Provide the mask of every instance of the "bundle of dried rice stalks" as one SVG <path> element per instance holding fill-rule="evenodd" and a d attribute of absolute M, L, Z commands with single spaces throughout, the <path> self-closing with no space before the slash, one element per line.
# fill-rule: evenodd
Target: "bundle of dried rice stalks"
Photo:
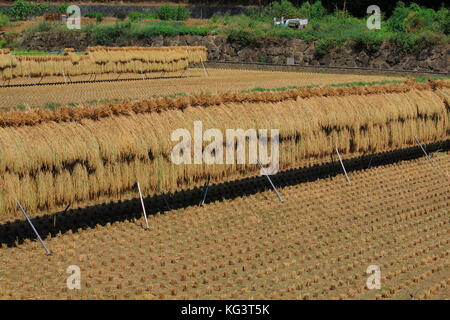
<path fill-rule="evenodd" d="M 0 79 L 7 80 L 24 77 L 71 76 L 95 74 L 108 74 L 135 73 L 142 74 L 156 72 L 176 72 L 184 70 L 188 68 L 189 63 L 196 63 L 206 60 L 206 48 L 200 47 L 89 47 L 86 54 L 77 54 L 74 49 L 70 48 L 64 49 L 64 56 L 21 56 L 15 57 L 7 50 L 0 50 Z"/>
<path fill-rule="evenodd" d="M 259 166 L 250 164 L 178 165 L 171 162 L 170 154 L 176 143 L 171 141 L 172 132 L 179 128 L 186 128 L 194 138 L 193 121 L 202 120 L 204 131 L 212 127 L 224 133 L 226 129 L 280 129 L 280 170 L 330 161 L 336 144 L 344 158 L 391 150 L 415 145 L 414 135 L 424 143 L 447 140 L 450 136 L 449 92 L 450 88 L 423 89 L 397 87 L 389 93 L 375 91 L 363 94 L 363 89 L 350 88 L 327 90 L 320 95 L 318 91 L 303 91 L 303 99 L 292 99 L 287 95 L 266 95 L 266 101 L 256 100 L 257 95 L 239 96 L 241 101 L 207 99 L 197 102 L 198 108 L 185 104 L 182 109 L 172 104 L 175 100 L 181 106 L 182 100 L 163 99 L 121 104 L 126 112 L 121 113 L 119 104 L 107 104 L 97 107 L 61 108 L 58 119 L 51 118 L 47 112 L 41 111 L 41 118 L 30 125 L 0 127 L 0 212 L 4 219 L 11 218 L 16 214 L 15 200 L 20 199 L 32 213 L 56 210 L 72 203 L 76 206 L 109 200 L 136 197 L 135 183 L 139 180 L 146 195 L 169 192 L 201 185 L 209 176 L 216 182 L 258 174 Z M 97 110 L 94 117 L 85 117 L 91 110 Z M 202 142 L 204 148 L 208 143 Z"/>

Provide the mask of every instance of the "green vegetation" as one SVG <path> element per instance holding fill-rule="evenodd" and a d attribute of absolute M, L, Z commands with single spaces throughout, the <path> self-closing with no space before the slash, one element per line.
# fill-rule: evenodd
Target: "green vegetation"
<path fill-rule="evenodd" d="M 50 22 L 46 21 L 40 21 L 39 23 L 34 26 L 29 27 L 27 30 L 28 31 L 31 33 L 40 32 L 47 32 L 54 29 L 54 27 Z"/>
<path fill-rule="evenodd" d="M 186 93 L 182 92 L 173 94 L 167 95 L 165 95 L 165 97 L 174 98 L 182 97 L 186 97 L 187 95 Z"/>
<path fill-rule="evenodd" d="M 389 41 L 397 46 L 402 51 L 408 53 L 417 53 L 429 46 L 449 42 L 449 30 L 450 20 L 449 9 L 443 8 L 437 11 L 421 7 L 414 3 L 407 7 L 400 1 L 392 14 L 388 19 L 382 18 L 382 26 L 380 30 L 369 30 L 366 25 L 366 18 L 354 18 L 346 12 L 338 11 L 328 15 L 319 0 L 312 4 L 305 2 L 301 7 L 296 7 L 286 0 L 274 3 L 262 13 L 251 12 L 247 15 L 227 16 L 220 17 L 216 16 L 211 20 L 215 27 L 228 35 L 231 41 L 241 45 L 257 45 L 259 41 L 269 38 L 275 39 L 286 38 L 290 39 L 297 38 L 306 40 L 317 41 L 317 54 L 322 55 L 326 54 L 333 48 L 349 45 L 369 53 L 376 52 L 384 41 Z M 278 19 L 285 18 L 309 18 L 309 24 L 307 28 L 300 30 L 272 26 L 274 17 Z"/>
<path fill-rule="evenodd" d="M 152 12 L 145 10 L 140 12 L 138 11 L 134 11 L 129 14 L 128 17 L 130 21 L 135 22 L 140 21 L 146 19 L 158 19 L 162 21 L 184 21 L 188 19 L 190 15 L 189 11 L 186 7 L 182 6 L 176 6 L 164 5 L 159 7 L 156 11 Z"/>
<path fill-rule="evenodd" d="M 128 15 L 128 19 L 133 22 L 137 22 L 146 19 L 152 20 L 154 19 L 158 19 L 158 16 L 154 13 L 146 11 L 138 12 L 140 11 L 133 11 Z"/>
<path fill-rule="evenodd" d="M 425 82 L 431 80 L 445 80 L 450 79 L 450 76 L 441 76 L 437 77 L 419 77 L 415 78 L 415 81 L 418 82 Z"/>
<path fill-rule="evenodd" d="M 98 23 L 102 22 L 105 16 L 105 14 L 103 13 L 92 11 L 94 12 L 88 12 L 85 16 L 89 18 L 95 18 Z"/>
<path fill-rule="evenodd" d="M 25 20 L 31 17 L 40 16 L 47 12 L 52 12 L 65 13 L 68 6 L 68 4 L 55 5 L 51 5 L 46 3 L 38 3 L 30 2 L 22 0 L 15 0 L 12 6 L 7 10 L 6 9 L 6 14 L 13 20 Z"/>
<path fill-rule="evenodd" d="M 347 83 L 338 83 L 329 85 L 329 87 L 345 87 L 364 86 L 378 85 L 393 84 L 398 84 L 402 82 L 401 80 L 383 80 L 379 81 L 373 81 L 369 82 L 363 81 L 359 81 Z"/>
<path fill-rule="evenodd" d="M 306 88 L 316 88 L 319 86 L 315 85 L 309 85 L 305 86 L 292 86 L 273 88 L 263 88 L 259 87 L 251 89 L 243 90 L 239 91 L 242 93 L 262 92 L 278 92 L 292 90 Z"/>
<path fill-rule="evenodd" d="M 45 105 L 46 109 L 54 110 L 62 105 L 59 103 L 53 103 L 55 102 L 51 103 L 50 102 L 48 103 L 43 104 Z"/>
<path fill-rule="evenodd" d="M 303 3 L 300 7 L 295 7 L 290 1 L 286 0 L 282 0 L 278 2 L 273 2 L 270 8 L 266 9 L 265 15 L 279 18 L 284 17 L 285 19 L 296 18 L 318 19 L 324 17 L 327 13 L 326 9 L 322 5 L 321 1 L 317 1 L 312 4 L 308 2 Z"/>
<path fill-rule="evenodd" d="M 163 20 L 168 20 L 183 21 L 188 19 L 190 15 L 189 11 L 186 7 L 182 6 L 178 6 L 162 5 L 156 11 L 156 15 L 158 19 Z"/>
<path fill-rule="evenodd" d="M 144 39 L 153 36 L 164 35 L 162 36 L 184 35 L 188 34 L 195 35 L 206 35 L 210 32 L 211 28 L 203 28 L 186 26 L 184 23 L 178 22 L 168 22 L 152 21 L 144 23 L 133 23 L 129 21 L 124 21 L 114 24 L 100 25 L 89 25 L 83 29 L 85 31 L 91 34 L 94 44 L 99 45 L 124 44 L 131 39 Z"/>
<path fill-rule="evenodd" d="M 243 46 L 251 46 L 258 47 L 263 40 L 296 39 L 316 41 L 316 55 L 325 55 L 335 48 L 349 47 L 372 54 L 379 50 L 383 42 L 391 42 L 402 52 L 416 54 L 431 46 L 449 42 L 450 18 L 450 10 L 444 7 L 438 10 L 425 8 L 413 3 L 408 6 L 399 1 L 389 17 L 382 17 L 381 30 L 369 30 L 366 25 L 366 18 L 357 18 L 344 11 L 327 12 L 321 1 L 305 2 L 297 7 L 287 0 L 281 0 L 262 10 L 248 10 L 248 14 L 215 16 L 203 23 L 186 24 L 185 20 L 190 16 L 187 7 L 163 5 L 154 11 L 133 12 L 128 15 L 128 19 L 111 24 L 93 24 L 83 25 L 81 32 L 88 32 L 94 41 L 93 45 L 130 44 L 133 39 L 143 39 L 154 36 L 158 36 L 223 34 L 228 36 L 230 42 Z M 41 14 L 51 8 L 66 8 L 66 4 L 56 7 L 46 4 L 38 4 L 17 0 L 7 12 L 9 18 L 0 16 L 0 27 L 10 20 L 18 20 Z M 309 18 L 309 25 L 301 30 L 275 26 L 272 20 L 283 18 Z M 65 32 L 52 25 L 41 23 L 25 31 L 29 34 L 36 32 Z M 99 22 L 103 21 L 104 13 L 90 12 L 86 16 L 95 18 Z"/>
<path fill-rule="evenodd" d="M 331 84 L 323 87 L 344 87 L 367 86 L 377 85 L 394 84 L 398 84 L 404 82 L 401 80 L 383 80 L 379 81 L 359 81 L 353 82 L 341 83 Z M 308 85 L 306 86 L 292 86 L 273 88 L 263 88 L 259 87 L 251 89 L 245 90 L 241 90 L 240 93 L 263 92 L 276 92 L 292 90 L 300 89 L 305 88 L 317 88 L 321 86 L 315 85 Z M 441 80 L 450 79 L 450 75 L 449 77 L 418 77 L 414 79 L 417 82 L 425 82 L 431 80 Z"/>
<path fill-rule="evenodd" d="M 8 25 L 10 21 L 9 17 L 5 14 L 3 14 L 0 10 L 0 28 L 3 27 L 4 27 Z"/>

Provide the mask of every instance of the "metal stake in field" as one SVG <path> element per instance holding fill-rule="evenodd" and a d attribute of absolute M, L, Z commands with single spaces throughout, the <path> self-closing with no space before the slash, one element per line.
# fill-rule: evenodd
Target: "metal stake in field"
<path fill-rule="evenodd" d="M 370 160 L 369 163 L 368 168 L 369 170 L 372 166 L 372 163 L 373 159 L 377 156 L 373 155 L 372 155 Z"/>
<path fill-rule="evenodd" d="M 46 246 L 44 242 L 35 228 L 25 211 L 21 204 L 17 199 L 16 201 L 17 203 L 25 217 L 28 222 L 44 248 L 47 254 L 47 255 L 51 255 L 51 253 L 49 249 Z"/>
<path fill-rule="evenodd" d="M 145 217 L 146 225 L 146 229 L 150 229 L 149 228 L 148 220 L 145 208 L 142 194 L 139 182 L 137 182 L 138 189 L 140 197 L 142 207 L 144 216 Z"/>
<path fill-rule="evenodd" d="M 67 80 L 64 70 L 62 70 L 62 72 L 64 79 L 65 84 L 67 84 Z"/>
<path fill-rule="evenodd" d="M 335 150 L 339 158 L 340 162 L 341 165 L 345 174 L 347 180 L 350 185 L 351 183 L 351 182 L 344 165 L 340 154 L 338 150 L 337 146 L 336 144 Z"/>
<path fill-rule="evenodd" d="M 201 56 L 199 56 L 202 66 L 204 70 L 206 78 L 207 77 L 209 77 L 209 74 L 204 64 L 203 60 Z"/>
<path fill-rule="evenodd" d="M 432 167 L 435 167 L 435 165 L 432 160 L 430 156 L 428 154 L 424 148 L 422 144 L 416 136 L 414 136 L 415 140 L 418 145 L 422 150 Z"/>
<path fill-rule="evenodd" d="M 280 201 L 280 202 L 284 202 L 284 200 L 279 192 L 273 183 L 270 177 L 265 169 L 261 163 L 259 159 L 258 158 L 258 163 L 265 176 L 266 176 L 274 191 L 278 197 Z"/>
<path fill-rule="evenodd" d="M 207 195 L 209 187 L 210 180 L 210 176 L 208 176 L 208 179 L 204 186 L 203 191 L 203 196 L 202 200 L 199 205 L 202 206 L 203 206 L 206 200 Z"/>

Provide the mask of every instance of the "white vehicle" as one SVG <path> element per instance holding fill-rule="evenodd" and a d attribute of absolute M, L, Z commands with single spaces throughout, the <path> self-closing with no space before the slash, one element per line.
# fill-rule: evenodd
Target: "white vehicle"
<path fill-rule="evenodd" d="M 279 22 L 275 17 L 274 20 L 274 25 L 277 26 L 289 28 L 300 29 L 305 28 L 308 24 L 308 19 L 290 19 L 284 20 L 284 18 L 283 16 Z"/>

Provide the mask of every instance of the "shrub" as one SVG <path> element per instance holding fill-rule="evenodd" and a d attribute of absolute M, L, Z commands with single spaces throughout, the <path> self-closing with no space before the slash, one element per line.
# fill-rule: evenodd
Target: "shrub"
<path fill-rule="evenodd" d="M 0 13 L 0 28 L 8 25 L 9 23 L 9 17 L 1 12 Z"/>
<path fill-rule="evenodd" d="M 6 47 L 7 43 L 7 41 L 5 40 L 0 40 L 0 49 L 2 49 Z"/>
<path fill-rule="evenodd" d="M 283 17 L 286 19 L 295 18 L 297 18 L 298 14 L 298 10 L 290 1 L 286 0 L 281 0 L 278 2 L 273 2 L 270 7 L 269 11 L 272 16 L 272 18 L 276 18 L 279 19 Z"/>
<path fill-rule="evenodd" d="M 182 6 L 161 5 L 156 11 L 156 16 L 161 20 L 168 20 L 183 21 L 188 19 L 190 15 L 189 11 L 186 7 Z"/>
<path fill-rule="evenodd" d="M 66 14 L 67 10 L 67 9 L 69 6 L 69 4 L 68 3 L 64 3 L 62 4 L 57 6 L 55 10 L 57 12 L 61 14 Z"/>
<path fill-rule="evenodd" d="M 248 30 L 242 29 L 229 29 L 231 30 L 227 30 L 228 40 L 233 43 L 236 43 L 242 46 L 256 46 L 257 44 L 257 35 L 253 32 Z"/>
<path fill-rule="evenodd" d="M 425 30 L 421 32 L 412 33 L 402 32 L 397 33 L 392 36 L 391 41 L 403 52 L 416 54 L 428 47 L 444 42 L 445 40 L 441 34 L 429 30 Z"/>
<path fill-rule="evenodd" d="M 317 1 L 313 3 L 311 7 L 311 13 L 310 18 L 313 19 L 318 19 L 324 17 L 327 13 L 326 9 L 325 8 L 322 4 L 320 0 Z"/>
<path fill-rule="evenodd" d="M 50 31 L 54 27 L 50 22 L 46 21 L 40 21 L 38 24 L 27 29 L 30 33 L 41 32 L 46 32 Z"/>
<path fill-rule="evenodd" d="M 383 35 L 379 32 L 375 31 L 376 32 L 366 32 L 355 35 L 354 41 L 356 49 L 363 50 L 370 54 L 374 53 L 379 50 L 380 47 L 384 39 Z"/>
<path fill-rule="evenodd" d="M 30 17 L 39 16 L 51 10 L 52 6 L 45 4 L 38 3 L 38 4 L 33 3 L 22 0 L 16 0 L 11 7 L 7 10 L 7 14 L 14 20 L 25 20 Z"/>
<path fill-rule="evenodd" d="M 114 14 L 114 17 L 122 21 L 123 20 L 125 20 L 127 16 L 126 15 L 126 14 L 122 12 L 118 12 Z"/>
<path fill-rule="evenodd" d="M 190 27 L 175 23 L 155 22 L 150 22 L 143 24 L 132 24 L 128 30 L 126 30 L 126 34 L 127 38 L 133 38 L 144 39 L 153 36 L 164 35 L 162 36 L 184 35 L 184 34 L 199 35 L 207 35 L 210 30 L 209 28 L 204 28 Z"/>
<path fill-rule="evenodd" d="M 450 10 L 446 8 L 441 8 L 437 13 L 436 18 L 438 26 L 441 32 L 447 35 L 450 33 Z"/>
<path fill-rule="evenodd" d="M 95 45 L 102 45 L 121 44 L 132 38 L 144 39 L 153 36 L 164 35 L 162 36 L 183 35 L 187 34 L 196 35 L 206 35 L 210 32 L 210 28 L 189 27 L 179 23 L 155 22 L 150 22 L 142 24 L 137 24 L 127 20 L 123 22 L 119 22 L 115 24 L 95 25 L 89 26 L 84 29 L 87 32 L 92 36 Z"/>
<path fill-rule="evenodd" d="M 96 12 L 88 12 L 85 16 L 89 18 L 95 18 L 98 23 L 102 21 L 103 21 L 103 20 L 106 15 L 104 13 Z"/>
<path fill-rule="evenodd" d="M 390 30 L 397 32 L 412 32 L 427 29 L 435 32 L 448 33 L 448 29 L 450 18 L 449 11 L 446 7 L 438 11 L 431 9 L 422 7 L 414 3 L 407 7 L 400 1 L 395 8 L 391 16 L 387 21 L 387 24 Z"/>
<path fill-rule="evenodd" d="M 327 54 L 331 51 L 330 50 L 338 46 L 339 44 L 339 42 L 337 40 L 333 39 L 322 39 L 316 42 L 316 53 L 320 56 L 322 56 Z"/>
<path fill-rule="evenodd" d="M 135 22 L 142 21 L 140 20 L 147 19 L 158 19 L 157 15 L 154 13 L 153 13 L 146 11 L 141 12 L 139 11 L 134 11 L 130 13 L 129 13 L 128 17 L 130 21 Z"/>
<path fill-rule="evenodd" d="M 111 45 L 119 40 L 124 37 L 126 30 L 130 28 L 131 23 L 127 21 L 118 23 L 105 25 L 96 25 L 86 30 L 91 34 L 91 35 L 96 45 Z"/>
<path fill-rule="evenodd" d="M 128 14 L 128 18 L 130 21 L 135 22 L 139 21 L 143 19 L 143 13 L 137 11 L 133 11 Z"/>
<path fill-rule="evenodd" d="M 258 62 L 264 64 L 267 62 L 267 57 L 265 56 L 259 56 L 258 58 Z"/>
<path fill-rule="evenodd" d="M 299 8 L 297 16 L 298 18 L 319 19 L 325 16 L 326 14 L 326 10 L 324 6 L 322 5 L 321 1 L 317 1 L 312 4 L 308 2 L 303 3 L 301 7 Z"/>

